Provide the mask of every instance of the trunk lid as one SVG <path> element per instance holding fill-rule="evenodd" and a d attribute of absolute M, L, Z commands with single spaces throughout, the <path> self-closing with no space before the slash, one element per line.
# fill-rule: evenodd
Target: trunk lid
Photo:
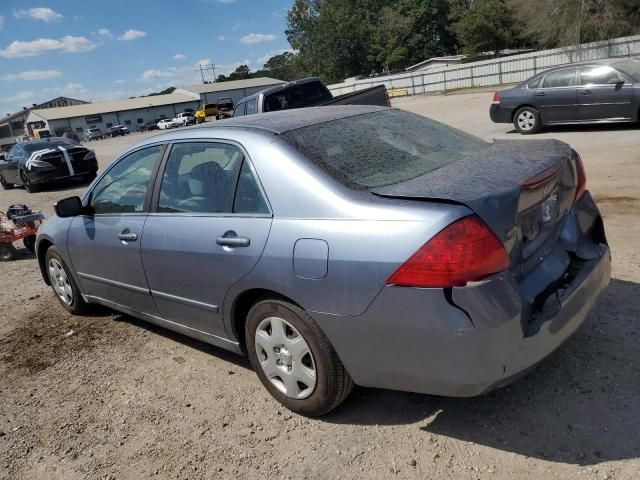
<path fill-rule="evenodd" d="M 372 193 L 385 197 L 432 200 L 464 204 L 480 216 L 504 244 L 511 258 L 512 272 L 518 278 L 533 270 L 548 255 L 559 236 L 563 220 L 572 207 L 576 189 L 576 174 L 572 150 L 567 144 L 554 140 L 542 140 L 510 141 L 500 140 L 494 142 L 491 146 L 422 176 L 397 184 L 371 189 Z"/>

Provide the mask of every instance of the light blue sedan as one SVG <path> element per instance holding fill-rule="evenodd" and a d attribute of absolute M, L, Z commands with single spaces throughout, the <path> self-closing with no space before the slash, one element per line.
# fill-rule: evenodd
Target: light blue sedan
<path fill-rule="evenodd" d="M 130 148 L 105 169 L 82 196 L 58 201 L 55 216 L 40 229 L 36 246 L 41 272 L 62 305 L 73 314 L 83 314 L 91 304 L 100 304 L 240 354 L 247 354 L 261 381 L 274 398 L 293 411 L 314 416 L 325 414 L 345 399 L 354 384 L 459 397 L 477 395 L 513 381 L 554 350 L 580 326 L 610 281 L 610 257 L 599 211 L 587 189 L 580 156 L 567 145 L 557 141 L 484 141 L 420 116 L 388 108 L 351 106 L 314 108 L 256 115 L 160 134 Z"/>

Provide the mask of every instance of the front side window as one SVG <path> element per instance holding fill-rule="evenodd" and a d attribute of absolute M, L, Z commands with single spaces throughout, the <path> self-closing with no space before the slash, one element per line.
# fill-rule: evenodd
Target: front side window
<path fill-rule="evenodd" d="M 595 66 L 597 67 L 581 68 L 581 85 L 607 85 L 610 80 L 618 80 L 621 78 L 615 70 L 608 66 Z"/>
<path fill-rule="evenodd" d="M 551 72 L 546 74 L 543 83 L 543 88 L 551 88 L 570 87 L 576 85 L 576 69 L 568 69 L 566 70 Z"/>
<path fill-rule="evenodd" d="M 240 149 L 232 145 L 216 143 L 179 143 L 172 146 L 163 176 L 158 205 L 158 211 L 168 213 L 231 213 L 235 185 L 242 162 L 243 155 Z"/>
<path fill-rule="evenodd" d="M 162 150 L 162 146 L 154 146 L 134 152 L 123 158 L 115 165 L 109 171 L 96 185 L 92 193 L 92 204 L 96 214 L 123 213 L 134 213 L 143 212 L 148 189 L 151 182 L 151 176 Z"/>

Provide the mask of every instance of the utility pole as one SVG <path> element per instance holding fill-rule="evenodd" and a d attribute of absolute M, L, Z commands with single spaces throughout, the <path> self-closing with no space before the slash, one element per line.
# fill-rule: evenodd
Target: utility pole
<path fill-rule="evenodd" d="M 213 64 L 204 64 L 206 65 L 199 64 L 197 69 L 195 69 L 196 72 L 200 71 L 201 78 L 203 84 L 207 83 L 205 79 L 205 77 L 204 72 L 207 71 L 211 70 L 211 71 L 213 75 L 213 82 L 214 84 L 216 80 L 215 69 L 215 65 Z"/>

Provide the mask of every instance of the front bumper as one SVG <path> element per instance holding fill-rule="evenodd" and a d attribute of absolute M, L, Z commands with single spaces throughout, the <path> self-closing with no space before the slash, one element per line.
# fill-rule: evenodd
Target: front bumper
<path fill-rule="evenodd" d="M 495 123 L 511 123 L 513 118 L 513 108 L 506 108 L 499 104 L 492 104 L 490 108 L 490 116 L 491 120 Z"/>
<path fill-rule="evenodd" d="M 541 324 L 532 332 L 525 324 L 530 312 L 518 284 L 507 271 L 483 282 L 453 290 L 448 297 L 442 289 L 424 289 L 386 286 L 362 316 L 344 317 L 311 313 L 326 334 L 356 384 L 363 386 L 393 389 L 448 396 L 475 396 L 511 382 L 526 373 L 555 350 L 579 328 L 605 291 L 610 279 L 611 261 L 609 249 L 605 243 L 593 244 L 590 257 L 570 283 L 554 293 L 557 302 L 544 313 Z M 585 238 L 601 219 L 597 214 L 584 224 L 590 206 L 596 207 L 588 196 L 584 209 L 573 213 Z"/>
<path fill-rule="evenodd" d="M 59 165 L 49 168 L 34 168 L 28 171 L 29 179 L 32 184 L 41 184 L 53 182 L 87 175 L 96 173 L 98 170 L 98 164 L 96 158 L 85 161 L 73 161 L 72 163 L 74 171 L 72 176 L 67 165 L 63 162 Z"/>

